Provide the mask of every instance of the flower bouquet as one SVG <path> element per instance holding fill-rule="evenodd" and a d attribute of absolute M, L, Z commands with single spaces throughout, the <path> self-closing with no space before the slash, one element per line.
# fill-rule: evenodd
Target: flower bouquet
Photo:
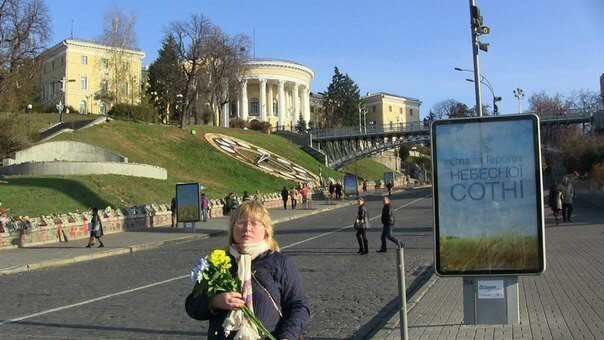
<path fill-rule="evenodd" d="M 205 292 L 208 296 L 212 296 L 218 293 L 240 291 L 241 287 L 241 280 L 232 276 L 229 270 L 232 266 L 230 258 L 223 249 L 214 249 L 209 256 L 202 257 L 190 273 L 190 278 L 195 284 L 193 292 L 195 298 Z M 275 339 L 254 313 L 250 310 L 248 306 L 244 304 L 242 310 L 245 316 L 256 326 L 258 330 L 271 340 Z"/>

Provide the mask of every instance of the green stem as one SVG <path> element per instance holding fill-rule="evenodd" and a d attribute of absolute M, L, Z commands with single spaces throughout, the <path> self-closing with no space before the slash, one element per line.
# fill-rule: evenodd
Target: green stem
<path fill-rule="evenodd" d="M 255 315 L 248 307 L 248 306 L 244 305 L 242 309 L 243 312 L 265 336 L 272 340 L 276 340 L 276 339 Z"/>

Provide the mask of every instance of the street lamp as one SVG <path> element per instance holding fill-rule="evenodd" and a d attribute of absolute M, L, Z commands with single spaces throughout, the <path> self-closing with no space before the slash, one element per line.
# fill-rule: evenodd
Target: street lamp
<path fill-rule="evenodd" d="M 516 88 L 518 89 L 513 90 L 514 95 L 516 98 L 518 102 L 518 111 L 519 115 L 522 111 L 521 108 L 521 103 L 524 97 L 524 93 L 522 89 L 520 88 Z"/>
<path fill-rule="evenodd" d="M 493 107 L 494 115 L 498 115 L 498 109 L 497 102 L 502 100 L 502 97 L 496 96 L 495 96 L 493 88 L 491 84 L 486 77 L 484 77 L 481 73 L 480 78 L 480 82 L 486 86 L 487 86 L 491 93 L 493 98 Z M 466 69 L 465 69 L 457 67 L 453 68 L 457 71 L 460 71 L 473 73 L 473 71 Z M 466 81 L 473 82 L 474 82 L 474 80 L 466 77 Z"/>
<path fill-rule="evenodd" d="M 28 104 L 27 106 L 28 114 L 28 135 L 30 132 L 30 126 L 31 116 L 31 112 L 33 107 L 32 104 Z"/>

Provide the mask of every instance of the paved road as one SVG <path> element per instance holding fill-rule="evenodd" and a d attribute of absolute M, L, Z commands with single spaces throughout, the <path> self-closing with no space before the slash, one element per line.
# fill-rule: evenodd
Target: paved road
<path fill-rule="evenodd" d="M 199 257 L 226 243 L 226 235 L 222 233 L 210 238 L 59 267 L 53 267 L 18 273 L 0 277 L 0 320 L 16 320 L 7 324 L 0 321 L 0 337 L 89 338 L 130 338 L 161 339 L 205 337 L 208 323 L 191 320 L 184 312 L 183 303 L 192 286 L 188 279 L 188 272 Z M 367 338 L 397 307 L 397 279 L 394 247 L 386 254 L 375 253 L 379 244 L 380 227 L 378 217 L 381 206 L 380 196 L 367 196 L 367 203 L 373 227 L 369 233 L 371 252 L 368 256 L 356 256 L 357 244 L 351 224 L 356 213 L 356 206 L 348 206 L 328 212 L 281 223 L 276 226 L 277 238 L 285 252 L 295 259 L 311 302 L 311 322 L 304 337 L 311 339 Z M 430 189 L 407 191 L 395 194 L 393 204 L 398 208 L 395 235 L 404 238 L 407 245 L 405 264 L 407 271 L 407 286 L 413 291 L 424 276 L 419 275 L 432 265 L 432 217 Z"/>

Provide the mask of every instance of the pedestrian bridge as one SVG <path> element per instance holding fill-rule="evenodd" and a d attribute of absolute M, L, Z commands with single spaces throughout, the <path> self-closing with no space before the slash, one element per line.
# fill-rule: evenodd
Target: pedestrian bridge
<path fill-rule="evenodd" d="M 315 129 L 310 132 L 310 141 L 311 153 L 323 155 L 326 165 L 336 169 L 343 167 L 357 159 L 366 157 L 376 153 L 402 145 L 409 144 L 430 144 L 430 124 L 425 122 L 362 126 L 327 129 Z M 544 146 L 555 135 L 560 127 L 569 124 L 581 124 L 585 127 L 593 121 L 590 113 L 581 111 L 573 111 L 563 115 L 539 115 L 541 128 L 541 139 Z"/>

